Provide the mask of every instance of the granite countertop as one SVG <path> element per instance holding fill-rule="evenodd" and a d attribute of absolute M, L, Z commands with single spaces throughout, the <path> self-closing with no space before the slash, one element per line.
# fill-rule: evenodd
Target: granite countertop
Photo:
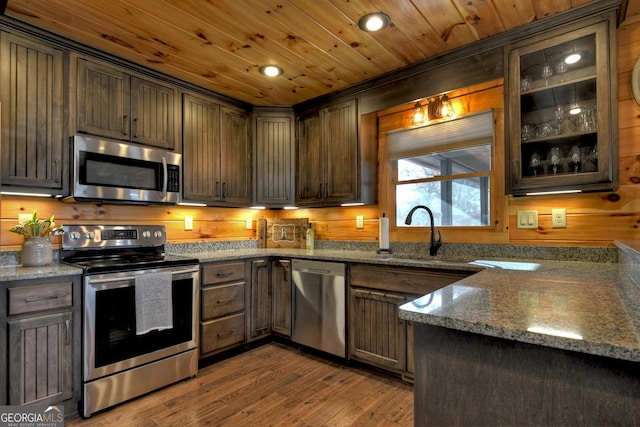
<path fill-rule="evenodd" d="M 266 249 L 242 249 L 179 253 L 182 255 L 197 258 L 202 263 L 238 259 L 256 258 L 270 256 L 287 257 L 305 259 L 341 262 L 356 262 L 381 265 L 386 265 L 449 270 L 476 272 L 483 270 L 484 266 L 473 264 L 463 260 L 425 259 L 413 259 L 401 257 L 381 257 L 374 251 L 356 251 L 325 249 L 318 249 L 310 250 L 290 248 L 268 248 Z"/>
<path fill-rule="evenodd" d="M 640 361 L 640 287 L 632 282 L 624 270 L 623 263 L 605 263 L 541 261 L 528 262 L 490 261 L 476 261 L 475 264 L 485 265 L 486 269 L 439 290 L 401 306 L 400 317 L 411 321 L 566 350 L 632 361 Z"/>
<path fill-rule="evenodd" d="M 72 275 L 78 275 L 82 274 L 82 269 L 66 265 L 64 264 L 54 263 L 48 266 L 36 267 L 25 267 L 21 265 L 4 265 L 0 266 L 0 281 L 6 281 L 30 279 L 45 278 Z"/>
<path fill-rule="evenodd" d="M 272 256 L 445 270 L 468 271 L 470 276 L 400 307 L 400 317 L 416 322 L 573 351 L 633 361 L 640 361 L 640 287 L 629 278 L 628 266 L 640 266 L 640 253 L 631 245 L 618 245 L 622 251 L 633 255 L 625 258 L 625 262 L 595 262 L 587 257 L 586 262 L 572 261 L 529 260 L 463 256 L 457 259 L 449 256 L 424 259 L 414 259 L 402 256 L 382 257 L 372 250 L 318 249 L 313 250 L 240 247 L 230 249 L 211 247 L 174 246 L 170 254 L 197 258 L 201 263 Z M 7 265 L 0 267 L 0 281 L 82 274 L 80 269 L 61 264 L 38 268 Z"/>

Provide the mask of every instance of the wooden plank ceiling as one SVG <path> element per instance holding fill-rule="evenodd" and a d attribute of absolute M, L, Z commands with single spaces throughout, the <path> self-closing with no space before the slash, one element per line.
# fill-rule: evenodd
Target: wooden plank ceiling
<path fill-rule="evenodd" d="M 253 105 L 293 105 L 372 78 L 505 31 L 587 3 L 592 0 L 215 0 L 9 0 L 4 14 L 105 51 Z M 356 26 L 360 17 L 374 11 L 381 11 L 391 16 L 392 26 L 377 33 L 365 33 Z M 277 65 L 285 71 L 281 77 L 269 78 L 260 75 L 257 68 L 269 64 Z"/>

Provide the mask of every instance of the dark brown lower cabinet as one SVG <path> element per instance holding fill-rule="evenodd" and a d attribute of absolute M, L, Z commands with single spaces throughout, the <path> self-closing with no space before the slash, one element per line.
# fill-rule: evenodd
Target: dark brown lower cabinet
<path fill-rule="evenodd" d="M 291 259 L 273 259 L 271 272 L 272 290 L 272 306 L 273 310 L 272 315 L 272 331 L 280 335 L 287 337 L 291 337 L 292 290 Z"/>
<path fill-rule="evenodd" d="M 7 344 L 5 357 L 7 362 L 0 367 L 0 404 L 15 405 L 64 405 L 66 414 L 76 412 L 76 403 L 79 398 L 80 378 L 80 356 L 81 300 L 80 275 L 12 281 L 1 283 L 0 304 L 7 309 L 0 310 L 0 322 L 2 326 L 0 339 Z"/>
<path fill-rule="evenodd" d="M 390 266 L 383 266 L 360 264 L 354 264 L 349 266 L 349 358 L 401 375 L 406 381 L 413 381 L 414 373 L 413 344 L 413 323 L 399 318 L 399 309 L 400 305 L 441 288 L 468 276 L 471 272 Z"/>
<path fill-rule="evenodd" d="M 251 260 L 251 306 L 249 339 L 256 339 L 271 333 L 272 296 L 270 276 L 271 272 L 271 266 L 269 258 L 265 259 Z"/>
<path fill-rule="evenodd" d="M 246 281 L 245 260 L 203 264 L 201 268 L 201 312 L 200 335 L 200 356 L 208 356 L 244 343 L 246 342 L 246 325 L 245 321 L 246 311 Z"/>
<path fill-rule="evenodd" d="M 351 330 L 350 339 L 350 357 L 379 367 L 401 372 L 406 371 L 407 355 L 406 321 L 398 317 L 398 307 L 407 300 L 404 296 L 383 293 L 361 289 L 352 289 L 350 298 L 351 308 L 350 315 L 354 326 Z"/>

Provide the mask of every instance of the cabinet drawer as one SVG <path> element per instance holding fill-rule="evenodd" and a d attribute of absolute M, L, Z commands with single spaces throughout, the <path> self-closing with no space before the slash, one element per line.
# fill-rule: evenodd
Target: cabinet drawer
<path fill-rule="evenodd" d="M 202 323 L 201 330 L 201 354 L 205 354 L 238 344 L 242 344 L 245 340 L 245 313 L 240 313 L 234 315 Z"/>
<path fill-rule="evenodd" d="M 8 311 L 9 315 L 14 315 L 39 311 L 68 307 L 72 306 L 72 282 L 61 282 L 41 285 L 8 288 L 8 302 L 9 306 Z"/>
<path fill-rule="evenodd" d="M 224 263 L 220 264 L 204 265 L 202 268 L 202 284 L 206 285 L 236 281 L 240 281 L 245 279 L 245 264 L 242 260 L 241 262 Z"/>
<path fill-rule="evenodd" d="M 463 271 L 441 270 L 413 269 L 404 267 L 384 266 L 385 267 L 362 265 L 352 265 L 350 268 L 350 285 L 355 286 L 403 293 L 408 294 L 423 295 L 434 291 L 464 278 L 473 273 Z"/>
<path fill-rule="evenodd" d="M 230 314 L 236 312 L 244 310 L 245 302 L 245 282 L 202 288 L 202 319 L 205 320 Z"/>

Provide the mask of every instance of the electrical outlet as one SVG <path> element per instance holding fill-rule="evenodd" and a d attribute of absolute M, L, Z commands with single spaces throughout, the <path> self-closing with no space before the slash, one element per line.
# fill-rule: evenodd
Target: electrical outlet
<path fill-rule="evenodd" d="M 253 228 L 252 223 L 252 219 L 251 217 L 247 217 L 246 219 L 245 217 L 245 229 L 250 230 Z"/>
<path fill-rule="evenodd" d="M 522 229 L 531 228 L 529 229 L 534 229 L 538 228 L 538 211 L 517 211 L 517 228 Z"/>
<path fill-rule="evenodd" d="M 193 217 L 190 216 L 186 216 L 184 219 L 184 230 L 186 231 L 193 230 Z"/>
<path fill-rule="evenodd" d="M 22 224 L 23 223 L 30 221 L 32 217 L 32 214 L 18 214 L 18 223 Z"/>
<path fill-rule="evenodd" d="M 566 228 L 566 209 L 562 208 L 555 208 L 557 209 L 552 209 L 552 228 Z"/>
<path fill-rule="evenodd" d="M 363 229 L 364 227 L 364 217 L 361 215 L 357 215 L 356 218 L 356 228 L 359 229 Z"/>

